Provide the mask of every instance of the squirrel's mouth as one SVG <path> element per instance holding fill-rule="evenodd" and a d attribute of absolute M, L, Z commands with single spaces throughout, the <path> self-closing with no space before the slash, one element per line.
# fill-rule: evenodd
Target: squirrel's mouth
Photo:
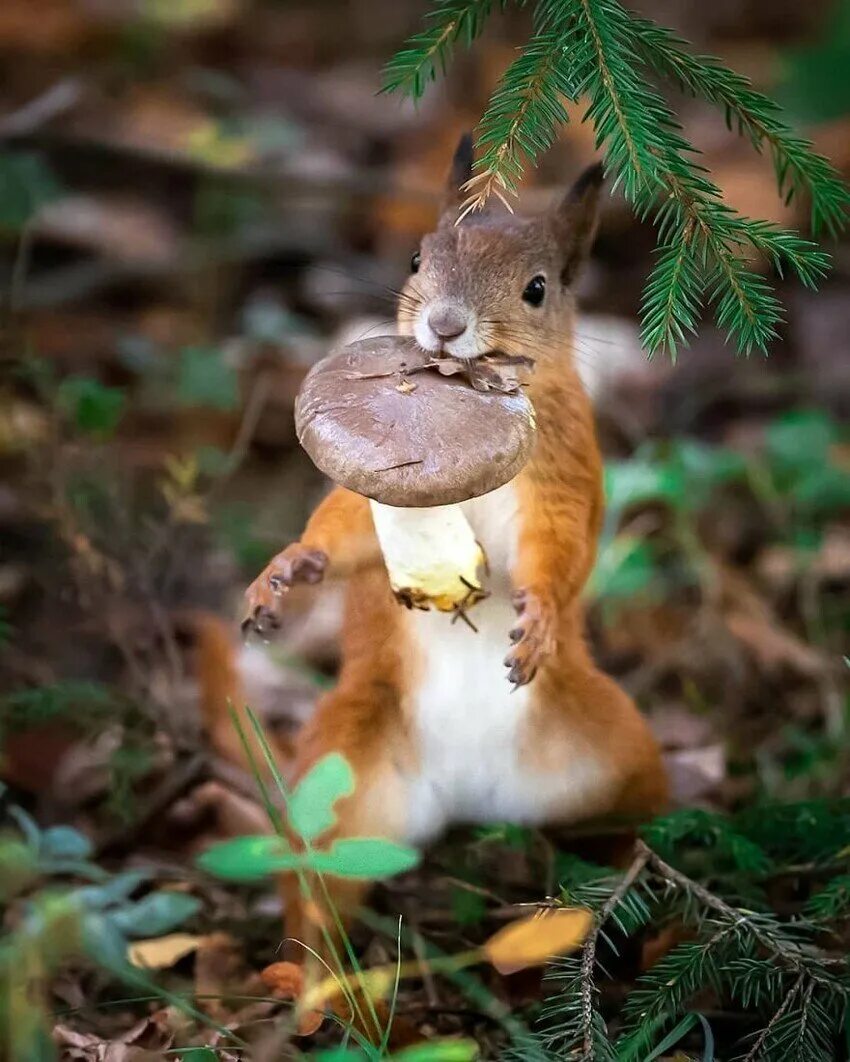
<path fill-rule="evenodd" d="M 437 357 L 446 356 L 464 360 L 479 358 L 488 352 L 488 344 L 482 342 L 475 315 L 464 307 L 461 312 L 454 306 L 436 302 L 422 306 L 412 323 L 412 333 L 422 350 Z"/>

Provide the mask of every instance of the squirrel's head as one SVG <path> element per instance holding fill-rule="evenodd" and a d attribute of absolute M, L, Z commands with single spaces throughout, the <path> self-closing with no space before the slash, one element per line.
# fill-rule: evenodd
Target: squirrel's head
<path fill-rule="evenodd" d="M 457 220 L 463 185 L 472 177 L 472 137 L 466 134 L 460 141 L 450 172 L 441 217 L 436 230 L 425 236 L 411 263 L 411 273 L 400 298 L 399 321 L 401 333 L 414 336 L 423 349 L 469 359 L 497 350 L 506 353 L 529 353 L 529 347 L 560 347 L 568 337 L 572 306 L 571 287 L 596 233 L 599 195 L 604 175 L 599 163 L 586 170 L 565 196 L 541 216 L 523 217 L 487 210 L 467 215 L 458 225 Z"/>

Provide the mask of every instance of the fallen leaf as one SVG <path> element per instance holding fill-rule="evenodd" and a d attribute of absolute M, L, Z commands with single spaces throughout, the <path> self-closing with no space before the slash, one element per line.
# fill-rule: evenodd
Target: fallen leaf
<path fill-rule="evenodd" d="M 392 966 L 384 966 L 365 971 L 360 974 L 350 974 L 344 978 L 333 975 L 328 976 L 307 991 L 299 1002 L 307 1010 L 324 1007 L 344 994 L 346 986 L 349 993 L 364 994 L 374 1002 L 382 1001 L 388 997 L 396 978 L 396 969 Z"/>
<path fill-rule="evenodd" d="M 227 933 L 217 932 L 207 936 L 199 943 L 194 965 L 195 997 L 204 1000 L 205 1009 L 217 1020 L 224 1018 L 228 1013 L 226 1002 L 228 996 L 250 995 L 251 980 L 257 976 L 247 970 L 241 944 Z"/>
<path fill-rule="evenodd" d="M 416 388 L 416 384 L 406 379 L 404 379 L 394 388 L 401 393 L 406 394 L 412 393 Z"/>
<path fill-rule="evenodd" d="M 593 923 L 593 915 L 589 910 L 582 908 L 557 908 L 538 912 L 527 918 L 508 925 L 490 938 L 483 947 L 484 956 L 501 974 L 510 974 L 527 967 L 544 963 L 552 956 L 565 954 L 574 950 L 582 944 Z"/>
<path fill-rule="evenodd" d="M 262 971 L 261 975 L 263 982 L 271 994 L 287 1000 L 295 1000 L 299 1001 L 298 1026 L 298 1034 L 304 1036 L 310 1036 L 318 1030 L 324 1019 L 323 1012 L 305 1006 L 301 998 L 304 988 L 304 971 L 302 966 L 289 960 L 271 964 Z"/>
<path fill-rule="evenodd" d="M 274 962 L 266 967 L 261 974 L 263 982 L 271 994 L 286 999 L 297 999 L 303 991 L 304 983 L 304 973 L 302 965 L 289 961 Z"/>
<path fill-rule="evenodd" d="M 676 806 L 687 806 L 702 802 L 717 793 L 719 787 L 726 777 L 726 750 L 723 743 L 716 744 L 690 749 L 680 749 L 666 754 L 664 758 L 670 782 L 672 796 Z"/>
<path fill-rule="evenodd" d="M 134 966 L 150 969 L 161 969 L 171 967 L 184 957 L 197 950 L 204 940 L 201 936 L 177 933 L 134 942 L 128 946 L 128 959 Z"/>

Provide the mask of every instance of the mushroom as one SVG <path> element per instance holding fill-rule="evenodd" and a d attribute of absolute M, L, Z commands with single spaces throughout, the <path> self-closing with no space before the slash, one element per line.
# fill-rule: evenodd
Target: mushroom
<path fill-rule="evenodd" d="M 316 466 L 335 482 L 369 498 L 376 531 L 394 593 L 407 606 L 461 612 L 485 595 L 480 578 L 487 561 L 459 504 L 507 484 L 522 468 L 530 455 L 534 433 L 534 409 L 516 381 L 500 373 L 498 355 L 483 364 L 435 358 L 409 338 L 381 337 L 353 343 L 334 352 L 310 369 L 295 404 L 296 434 Z"/>

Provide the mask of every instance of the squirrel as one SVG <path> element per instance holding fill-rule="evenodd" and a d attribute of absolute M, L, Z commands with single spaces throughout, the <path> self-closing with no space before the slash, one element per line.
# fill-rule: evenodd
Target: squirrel
<path fill-rule="evenodd" d="M 421 847 L 453 824 L 501 821 L 538 826 L 567 825 L 604 816 L 649 817 L 667 804 L 667 781 L 658 748 L 647 724 L 629 696 L 596 666 L 586 645 L 582 591 L 593 567 L 603 511 L 602 468 L 591 408 L 573 359 L 574 281 L 596 235 L 602 166 L 588 168 L 549 212 L 532 218 L 484 211 L 457 220 L 463 186 L 472 176 L 472 139 L 466 135 L 455 152 L 438 227 L 423 239 L 399 299 L 398 326 L 426 350 L 469 360 L 494 350 L 534 359 L 527 387 L 538 418 L 534 451 L 525 469 L 509 484 L 462 506 L 489 559 L 489 597 L 475 606 L 475 631 L 437 611 L 405 611 L 392 595 L 366 498 L 336 486 L 310 517 L 301 539 L 280 552 L 246 591 L 247 626 L 262 630 L 274 625 L 279 595 L 294 584 L 344 579 L 348 581 L 338 685 L 323 697 L 296 741 L 293 783 L 331 750 L 346 756 L 356 774 L 356 791 L 340 803 L 335 835 L 382 836 Z M 293 881 L 286 889 L 286 936 L 315 943 L 314 921 Z M 334 901 L 345 915 L 363 899 L 363 883 L 336 882 Z"/>

